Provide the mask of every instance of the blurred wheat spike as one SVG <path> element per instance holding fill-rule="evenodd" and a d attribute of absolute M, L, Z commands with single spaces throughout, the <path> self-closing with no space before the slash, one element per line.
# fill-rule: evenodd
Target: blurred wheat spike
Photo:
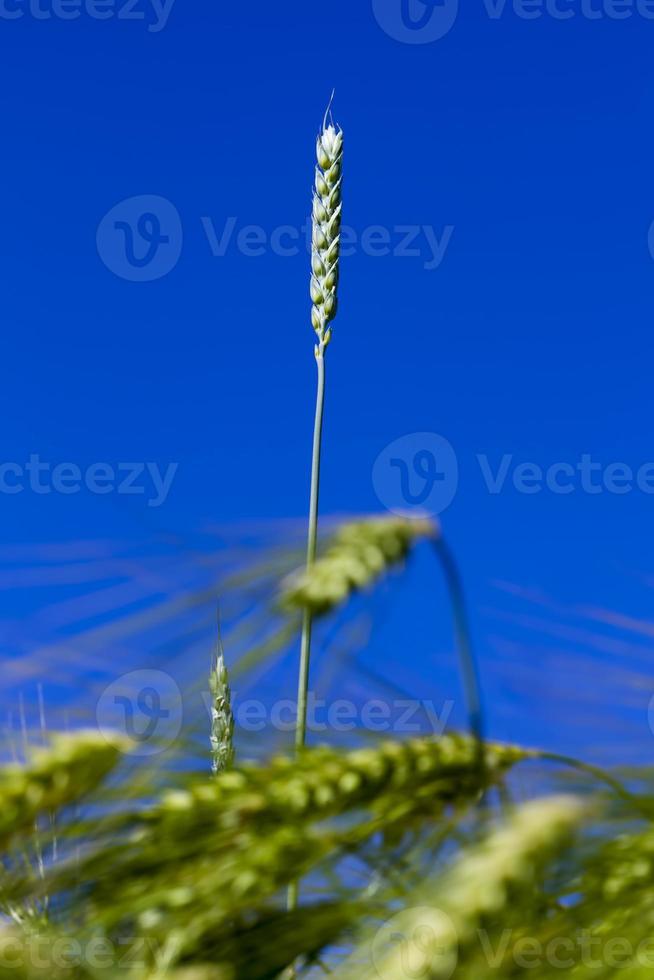
<path fill-rule="evenodd" d="M 0 883 L 0 906 L 4 912 L 32 906 L 46 893 L 50 900 L 43 919 L 13 917 L 20 927 L 0 926 L 0 978 L 89 980 L 85 962 L 59 970 L 56 941 L 86 943 L 103 936 L 119 952 L 124 937 L 131 937 L 142 957 L 132 974 L 135 980 L 149 980 L 164 973 L 183 980 L 206 976 L 208 980 L 270 980 L 299 958 L 308 971 L 318 951 L 341 980 L 406 980 L 408 966 L 425 980 L 450 980 L 454 963 L 459 980 L 526 976 L 551 980 L 560 975 L 546 961 L 539 970 L 517 969 L 516 959 L 525 936 L 546 946 L 550 939 L 574 942 L 582 929 L 594 941 L 648 943 L 654 916 L 654 836 L 650 825 L 634 824 L 634 813 L 618 798 L 619 823 L 594 827 L 569 849 L 576 826 L 596 809 L 571 797 L 544 798 L 516 809 L 477 843 L 464 843 L 474 825 L 469 808 L 487 784 L 499 781 L 509 766 L 539 753 L 492 743 L 485 746 L 486 766 L 479 770 L 475 739 L 452 734 L 437 740 L 392 741 L 346 754 L 326 747 L 302 752 L 297 762 L 284 758 L 218 773 L 211 781 L 202 773 L 176 772 L 173 789 L 161 790 L 126 771 L 116 793 L 87 796 L 83 816 L 63 812 L 59 825 L 66 847 L 35 877 L 20 858 L 28 839 L 9 853 Z M 118 759 L 123 740 L 110 745 L 94 733 L 56 737 L 23 768 L 11 765 L 0 770 L 4 831 L 30 829 L 40 810 L 69 804 L 98 784 Z M 279 904 L 280 889 L 311 871 L 315 899 L 304 909 L 284 911 Z M 356 856 L 380 870 L 380 888 L 356 894 L 346 880 Z M 385 922 L 371 948 L 370 937 L 340 964 L 338 950 L 362 920 Z M 614 977 L 615 969 L 593 970 L 580 961 L 573 974 L 585 980 Z M 619 973 L 626 980 L 649 980 L 652 966 L 637 962 Z M 102 971 L 109 978 L 122 975 L 115 962 Z M 43 961 L 33 966 L 32 942 Z M 441 873 L 433 878 L 435 854 Z M 498 962 L 489 967 L 489 949 Z"/>
<path fill-rule="evenodd" d="M 118 735 L 109 739 L 96 731 L 80 731 L 73 734 L 59 734 L 51 737 L 49 747 L 34 750 L 26 765 L 12 764 L 0 769 L 0 842 L 5 843 L 16 832 L 30 828 L 39 814 L 54 811 L 76 801 L 97 787 L 118 763 L 122 752 L 129 750 L 129 741 Z"/>
<path fill-rule="evenodd" d="M 517 762 L 529 757 L 529 752 L 520 748 L 490 743 L 485 746 L 485 764 L 482 776 L 479 771 L 476 741 L 468 736 L 449 734 L 436 739 L 428 738 L 385 742 L 376 747 L 345 753 L 326 747 L 306 750 L 297 762 L 280 756 L 264 767 L 250 765 L 220 775 L 208 785 L 199 784 L 164 796 L 161 805 L 150 815 L 150 820 L 182 819 L 181 828 L 192 828 L 195 820 L 203 824 L 208 815 L 216 827 L 241 828 L 249 822 L 260 826 L 320 820 L 360 806 L 382 806 L 399 798 L 411 805 L 424 787 L 437 788 L 430 798 L 434 807 L 441 801 L 453 801 L 483 789 L 484 781 L 492 781 Z"/>
<path fill-rule="evenodd" d="M 574 797 L 562 796 L 532 801 L 519 808 L 497 829 L 489 834 L 481 843 L 466 850 L 450 870 L 433 885 L 422 888 L 405 899 L 407 908 L 402 921 L 402 933 L 409 938 L 417 974 L 425 980 L 449 980 L 458 957 L 461 976 L 465 967 L 466 948 L 477 938 L 480 924 L 500 919 L 512 905 L 523 909 L 523 915 L 533 912 L 534 890 L 549 862 L 569 844 L 573 833 L 586 814 L 586 807 Z M 369 980 L 380 975 L 387 980 L 406 980 L 406 948 L 395 943 L 387 955 L 378 957 L 373 972 L 356 968 L 356 980 Z M 471 976 L 485 976 L 489 968 L 477 964 Z M 355 971 L 345 971 L 341 976 L 354 979 Z M 500 977 L 508 975 L 499 970 Z"/>
<path fill-rule="evenodd" d="M 341 193 L 342 175 L 343 133 L 332 125 L 326 125 L 326 118 L 316 145 L 317 162 L 313 203 L 312 246 L 312 271 L 310 290 L 313 305 L 311 314 L 312 324 L 318 339 L 317 351 L 321 352 L 329 343 L 331 336 L 330 324 L 337 312 L 337 290 L 339 271 L 340 232 L 342 205 Z"/>
<path fill-rule="evenodd" d="M 411 818 L 432 821 L 450 805 L 460 807 L 475 801 L 488 783 L 496 780 L 526 753 L 509 746 L 487 745 L 487 767 L 480 773 L 474 739 L 451 735 L 435 740 L 390 741 L 374 748 L 345 753 L 326 748 L 305 751 L 297 762 L 280 757 L 264 767 L 249 766 L 220 773 L 211 781 L 192 779 L 186 788 L 166 792 L 155 806 L 132 814 L 123 828 L 133 846 L 126 848 L 120 843 L 93 852 L 71 871 L 89 884 L 96 919 L 111 930 L 136 917 L 140 930 L 159 942 L 175 925 L 184 932 L 181 948 L 188 950 L 201 947 L 202 938 L 224 927 L 237 913 L 261 909 L 279 889 L 326 859 L 359 848 L 374 835 L 395 828 L 408 831 Z M 68 892 L 72 883 L 65 869 L 54 884 L 59 895 Z M 327 825 L 324 821 L 347 813 L 350 820 Z M 365 817 L 353 818 L 357 810 L 367 811 Z"/>
<path fill-rule="evenodd" d="M 371 584 L 388 569 L 404 560 L 418 541 L 425 538 L 434 539 L 439 536 L 438 526 L 428 519 L 414 519 L 384 516 L 349 522 L 339 528 L 320 557 L 313 565 L 288 577 L 282 586 L 281 605 L 285 610 L 309 609 L 313 616 L 325 615 L 346 600 L 353 593 Z"/>

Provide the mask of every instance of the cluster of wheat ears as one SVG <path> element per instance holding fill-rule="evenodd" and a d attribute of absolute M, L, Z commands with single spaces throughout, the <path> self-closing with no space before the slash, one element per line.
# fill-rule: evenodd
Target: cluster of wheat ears
<path fill-rule="evenodd" d="M 652 976 L 654 956 L 645 949 L 654 923 L 654 800 L 649 773 L 606 773 L 571 759 L 487 740 L 460 575 L 439 527 L 427 518 L 375 517 L 346 522 L 318 548 L 318 511 L 326 355 L 337 310 L 344 136 L 327 114 L 317 140 L 310 289 L 317 381 L 306 564 L 282 580 L 274 603 L 276 614 L 300 626 L 300 646 L 295 753 L 255 765 L 237 761 L 228 669 L 220 642 L 211 668 L 210 768 L 176 765 L 162 773 L 130 762 L 130 739 L 85 730 L 51 737 L 49 745 L 0 770 L 0 977 L 73 979 L 174 977 L 178 980 L 270 980 L 281 976 L 334 974 L 346 980 L 439 980 L 560 976 L 563 948 L 567 970 L 580 980 L 611 976 L 639 980 Z M 421 544 L 433 549 L 446 583 L 469 717 L 470 733 L 383 742 L 349 750 L 306 746 L 312 626 L 404 560 Z M 537 798 L 527 800 L 515 770 L 530 765 Z M 589 936 L 595 953 L 589 959 L 578 938 Z M 559 777 L 567 779 L 566 793 L 548 791 Z"/>

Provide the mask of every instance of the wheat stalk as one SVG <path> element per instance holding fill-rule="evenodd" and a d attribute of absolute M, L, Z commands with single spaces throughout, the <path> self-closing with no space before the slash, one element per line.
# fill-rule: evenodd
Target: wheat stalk
<path fill-rule="evenodd" d="M 310 292 L 312 301 L 311 320 L 316 335 L 315 356 L 318 372 L 312 455 L 309 522 L 308 531 L 306 566 L 310 570 L 316 558 L 322 430 L 325 393 L 325 351 L 331 339 L 331 324 L 337 312 L 337 290 L 339 271 L 343 137 L 342 131 L 327 123 L 328 109 L 316 145 L 317 160 L 312 220 L 312 244 Z M 298 681 L 298 705 L 296 735 L 296 750 L 303 748 L 306 740 L 306 722 L 312 623 L 312 611 L 305 607 L 303 617 L 299 676 Z"/>
<path fill-rule="evenodd" d="M 331 325 L 337 311 L 337 291 L 339 272 L 340 231 L 342 207 L 342 177 L 343 133 L 330 122 L 331 99 L 316 144 L 316 159 L 312 215 L 312 243 L 310 293 L 312 302 L 311 322 L 316 335 L 315 354 L 317 369 L 317 385 L 312 451 L 309 517 L 307 541 L 306 566 L 309 571 L 316 559 L 322 434 L 325 396 L 325 353 L 332 336 Z M 296 754 L 305 747 L 312 627 L 312 610 L 306 606 L 303 610 L 295 740 Z M 298 888 L 294 883 L 289 890 L 288 905 L 291 910 L 298 906 Z M 291 977 L 296 974 L 292 968 Z"/>
<path fill-rule="evenodd" d="M 332 336 L 331 323 L 336 315 L 342 204 L 341 190 L 342 178 L 343 133 L 329 121 L 331 100 L 316 145 L 316 164 L 312 216 L 312 243 L 310 293 L 312 302 L 311 321 L 316 335 L 315 354 L 317 369 L 317 384 L 312 453 L 309 520 L 307 542 L 306 568 L 310 570 L 316 559 L 322 434 L 325 394 L 325 353 Z M 300 752 L 305 746 L 312 628 L 312 610 L 306 606 L 303 610 L 295 740 L 296 752 Z M 293 911 L 298 905 L 298 886 L 294 883 L 288 892 L 288 908 Z M 291 979 L 296 974 L 293 967 L 290 972 Z"/>

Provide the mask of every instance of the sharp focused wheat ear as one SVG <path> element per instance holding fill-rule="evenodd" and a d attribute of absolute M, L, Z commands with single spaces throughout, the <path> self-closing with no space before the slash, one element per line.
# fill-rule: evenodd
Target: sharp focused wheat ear
<path fill-rule="evenodd" d="M 317 160 L 313 203 L 312 236 L 312 270 L 310 289 L 312 303 L 311 320 L 317 339 L 315 349 L 318 377 L 313 440 L 309 521 L 307 547 L 307 570 L 313 566 L 316 555 L 321 447 L 325 386 L 325 352 L 331 338 L 331 323 L 336 315 L 340 241 L 343 132 L 328 121 L 329 108 L 316 144 Z M 295 743 L 298 751 L 304 746 L 306 738 L 306 721 L 312 622 L 312 610 L 305 606 L 303 613 L 303 620 L 298 691 L 297 722 Z"/>
<path fill-rule="evenodd" d="M 234 729 L 234 719 L 231 704 L 231 693 L 227 668 L 225 662 L 221 639 L 219 631 L 217 645 L 209 680 L 211 699 L 211 730 L 210 737 L 212 768 L 212 772 L 216 774 L 229 768 L 233 765 L 235 753 L 233 741 Z"/>
<path fill-rule="evenodd" d="M 310 290 L 313 305 L 311 314 L 312 324 L 317 335 L 316 356 L 322 355 L 331 338 L 331 329 L 329 325 L 337 313 L 337 291 L 339 272 L 340 233 L 342 205 L 341 191 L 342 179 L 343 135 L 341 130 L 325 123 L 316 143 L 317 161 L 313 202 L 312 229 L 312 272 Z"/>

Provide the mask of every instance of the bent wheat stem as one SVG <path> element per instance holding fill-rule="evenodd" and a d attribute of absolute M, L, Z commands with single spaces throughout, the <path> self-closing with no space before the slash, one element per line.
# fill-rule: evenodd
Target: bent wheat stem
<path fill-rule="evenodd" d="M 480 762 L 483 758 L 483 746 L 485 731 L 481 693 L 481 685 L 478 665 L 473 651 L 471 635 L 463 588 L 457 564 L 451 551 L 441 534 L 432 539 L 436 553 L 442 566 L 451 603 L 457 647 L 470 729 L 477 743 Z"/>

